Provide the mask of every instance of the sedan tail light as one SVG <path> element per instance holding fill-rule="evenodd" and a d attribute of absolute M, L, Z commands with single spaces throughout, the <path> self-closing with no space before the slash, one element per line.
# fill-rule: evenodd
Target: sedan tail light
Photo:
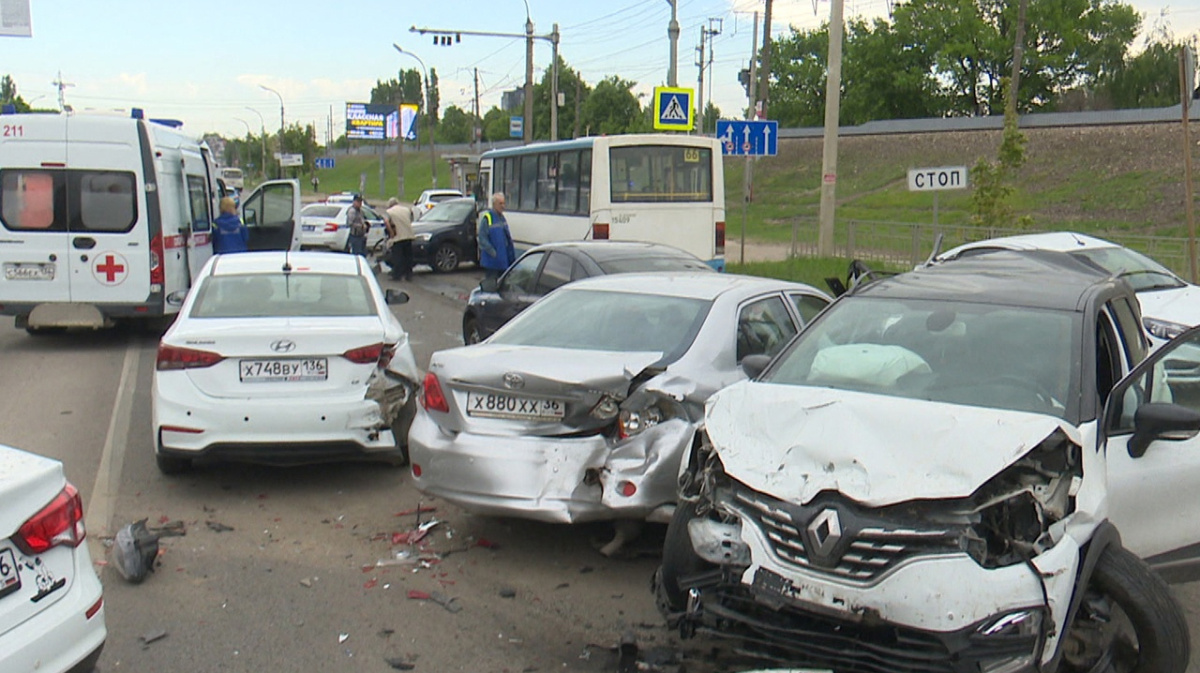
<path fill-rule="evenodd" d="M 53 547 L 61 545 L 76 547 L 83 542 L 86 534 L 83 518 L 82 500 L 76 488 L 68 483 L 52 501 L 20 527 L 11 540 L 27 555 L 39 554 Z"/>
<path fill-rule="evenodd" d="M 390 362 L 395 353 L 395 344 L 390 344 L 379 343 L 352 349 L 350 349 L 341 355 L 348 360 L 357 364 L 370 364 L 375 363 L 382 367 L 386 367 Z"/>
<path fill-rule="evenodd" d="M 157 355 L 156 370 L 163 371 L 202 368 L 209 367 L 223 360 L 223 356 L 209 351 L 171 346 L 160 343 Z"/>
<path fill-rule="evenodd" d="M 445 413 L 449 413 L 449 408 L 447 400 L 441 388 L 440 383 L 436 376 L 432 373 L 427 373 L 423 383 L 422 403 L 424 408 L 428 411 L 437 411 Z"/>
<path fill-rule="evenodd" d="M 324 226 L 324 232 L 329 233 L 336 232 L 339 227 L 338 223 L 334 222 L 327 222 Z"/>

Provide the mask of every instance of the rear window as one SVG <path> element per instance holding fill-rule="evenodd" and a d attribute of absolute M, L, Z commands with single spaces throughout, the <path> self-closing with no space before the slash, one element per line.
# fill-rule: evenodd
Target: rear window
<path fill-rule="evenodd" d="M 573 289 L 569 286 L 546 296 L 503 327 L 490 339 L 489 343 L 585 350 L 641 352 L 658 352 L 664 354 L 660 362 L 669 363 L 679 358 L 690 347 L 706 317 L 711 303 L 703 299 L 587 289 Z"/>
<path fill-rule="evenodd" d="M 340 206 L 316 205 L 310 205 L 304 207 L 301 211 L 301 216 L 313 217 L 330 218 L 337 216 L 342 209 Z"/>
<path fill-rule="evenodd" d="M 699 259 L 681 256 L 638 256 L 598 261 L 599 266 L 608 274 L 625 273 L 667 271 L 695 271 L 702 270 L 713 271 L 713 269 Z"/>
<path fill-rule="evenodd" d="M 377 315 L 376 307 L 366 280 L 359 276 L 324 274 L 292 273 L 286 276 L 280 273 L 212 276 L 203 281 L 189 315 L 194 318 L 285 317 L 344 317 Z"/>

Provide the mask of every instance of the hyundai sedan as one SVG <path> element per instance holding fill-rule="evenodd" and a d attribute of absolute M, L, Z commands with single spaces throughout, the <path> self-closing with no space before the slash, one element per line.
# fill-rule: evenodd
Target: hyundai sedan
<path fill-rule="evenodd" d="M 415 487 L 480 513 L 564 523 L 618 519 L 666 520 L 675 502 L 677 470 L 702 418 L 704 401 L 717 390 L 745 377 L 738 365 L 746 356 L 776 353 L 831 300 L 810 286 L 783 281 L 706 272 L 616 274 L 586 279 L 563 286 L 529 308 L 481 344 L 434 353 L 409 438 Z"/>
<path fill-rule="evenodd" d="M 400 464 L 406 461 L 405 439 L 415 403 L 413 396 L 420 379 L 408 336 L 388 304 L 407 302 L 407 294 L 382 291 L 363 257 L 314 253 L 262 252 L 215 256 L 205 267 L 175 321 L 159 343 L 152 395 L 154 444 L 158 466 L 165 474 L 184 470 L 198 457 L 278 464 L 292 464 L 366 457 Z"/>
<path fill-rule="evenodd" d="M 6 446 L 0 446 L 0 671 L 61 673 L 67 671 L 91 671 L 97 662 L 107 636 L 102 590 L 86 542 L 82 500 L 76 488 L 65 479 L 61 462 Z"/>

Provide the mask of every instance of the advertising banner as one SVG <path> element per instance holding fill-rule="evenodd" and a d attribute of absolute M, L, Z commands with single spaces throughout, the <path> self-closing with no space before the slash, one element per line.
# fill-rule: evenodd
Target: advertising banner
<path fill-rule="evenodd" d="M 382 140 L 395 138 L 398 127 L 399 112 L 393 106 L 386 104 L 374 104 L 346 102 L 346 137 L 352 139 Z"/>

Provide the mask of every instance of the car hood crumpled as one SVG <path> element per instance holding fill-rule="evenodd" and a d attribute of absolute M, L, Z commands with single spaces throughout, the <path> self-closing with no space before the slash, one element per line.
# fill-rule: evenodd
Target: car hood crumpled
<path fill-rule="evenodd" d="M 1137 295 L 1141 308 L 1142 315 L 1147 318 L 1167 321 L 1190 327 L 1200 323 L 1200 287 L 1189 285 L 1184 287 L 1162 290 L 1150 290 L 1139 292 Z"/>
<path fill-rule="evenodd" d="M 824 491 L 835 491 L 863 505 L 875 507 L 918 499 L 965 498 L 1060 428 L 1076 444 L 1081 444 L 1078 430 L 1061 419 L 1039 414 L 908 399 L 814 387 L 783 385 L 747 381 L 725 388 L 710 399 L 706 409 L 706 429 L 728 475 L 754 489 L 788 501 L 805 504 Z"/>

